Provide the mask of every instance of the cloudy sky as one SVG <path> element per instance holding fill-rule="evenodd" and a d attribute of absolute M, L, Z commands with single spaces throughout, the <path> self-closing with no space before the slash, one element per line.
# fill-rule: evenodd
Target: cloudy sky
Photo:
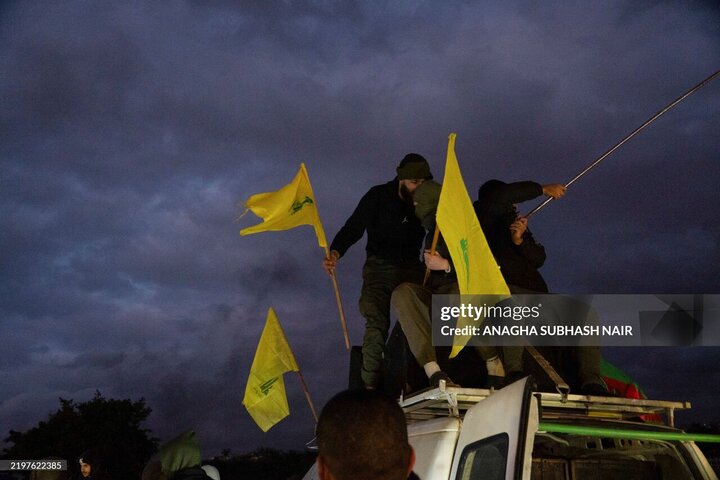
<path fill-rule="evenodd" d="M 296 378 L 286 376 L 292 415 L 263 435 L 240 405 L 248 372 L 268 307 L 277 311 L 318 407 L 347 383 L 347 363 L 331 283 L 320 267 L 322 255 L 310 227 L 239 238 L 238 230 L 255 222 L 251 214 L 237 222 L 242 202 L 253 193 L 278 189 L 293 177 L 302 161 L 307 165 L 327 234 L 331 239 L 368 188 L 391 179 L 402 155 L 413 150 L 427 157 L 440 180 L 449 132 L 457 132 L 457 156 L 471 194 L 487 178 L 563 183 L 666 104 L 720 68 L 720 10 L 714 2 L 616 1 L 602 2 L 157 2 L 46 1 L 0 3 L 0 342 L 0 434 L 29 428 L 58 408 L 58 397 L 88 400 L 97 388 L 109 398 L 146 398 L 153 411 L 146 425 L 164 440 L 191 426 L 197 430 L 207 456 L 228 448 L 237 453 L 263 446 L 299 449 L 312 438 L 313 422 Z M 720 177 L 720 79 L 699 91 L 642 133 L 530 221 L 534 232 L 550 253 L 542 273 L 553 291 L 568 293 L 720 293 L 717 188 Z M 636 378 L 652 397 L 693 401 L 694 411 L 677 415 L 680 422 L 720 422 L 716 406 L 720 387 L 720 348 L 608 350 L 605 355 Z M 364 324 L 357 310 L 364 239 L 340 263 L 338 274 L 353 343 L 360 343 Z"/>

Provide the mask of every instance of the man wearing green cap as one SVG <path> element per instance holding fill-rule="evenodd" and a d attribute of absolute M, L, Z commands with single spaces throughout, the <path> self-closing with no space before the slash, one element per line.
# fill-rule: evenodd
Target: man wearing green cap
<path fill-rule="evenodd" d="M 435 217 L 442 186 L 433 180 L 423 183 L 415 192 L 415 214 L 427 232 L 424 257 L 425 264 L 431 273 L 424 285 L 412 283 L 403 283 L 392 292 L 391 306 L 400 323 L 414 357 L 424 370 L 431 386 L 438 387 L 441 379 L 449 385 L 454 385 L 447 374 L 440 369 L 432 341 L 431 318 L 431 299 L 433 294 L 460 295 L 459 287 L 456 273 L 453 268 L 451 257 L 442 235 L 439 235 L 435 251 L 430 251 L 435 229 Z M 505 370 L 495 347 L 484 346 L 476 348 L 477 353 L 486 363 L 486 368 L 488 372 L 487 387 L 500 388 L 504 382 Z"/>
<path fill-rule="evenodd" d="M 433 178 L 425 158 L 414 152 L 405 156 L 397 168 L 397 177 L 390 182 L 372 187 L 363 197 L 353 213 L 332 241 L 329 254 L 322 264 L 329 274 L 333 274 L 338 261 L 352 245 L 362 238 L 367 230 L 366 261 L 363 268 L 363 284 L 359 303 L 360 311 L 366 322 L 362 349 L 363 359 L 361 376 L 366 388 L 377 388 L 380 383 L 384 348 L 390 324 L 390 296 L 395 287 L 404 282 L 421 282 L 423 269 L 419 257 L 425 231 L 414 213 L 413 191 L 425 181 Z"/>

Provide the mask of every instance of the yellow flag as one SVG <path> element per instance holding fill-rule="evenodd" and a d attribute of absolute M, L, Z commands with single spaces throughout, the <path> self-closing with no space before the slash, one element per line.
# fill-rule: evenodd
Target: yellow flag
<path fill-rule="evenodd" d="M 242 403 L 260 428 L 265 432 L 289 414 L 289 410 L 283 378 L 283 374 L 290 371 L 300 371 L 274 310 L 270 308 L 251 368 Z"/>
<path fill-rule="evenodd" d="M 327 247 L 325 235 L 319 216 L 315 199 L 305 165 L 301 163 L 300 169 L 291 183 L 274 192 L 261 193 L 253 195 L 248 199 L 245 205 L 252 212 L 263 219 L 263 223 L 240 230 L 240 235 L 245 235 L 267 231 L 274 231 L 287 230 L 302 225 L 313 225 L 320 247 Z"/>
<path fill-rule="evenodd" d="M 491 251 L 480 225 L 461 175 L 454 149 L 456 135 L 452 133 L 449 138 L 444 178 L 437 210 L 436 221 L 450 252 L 458 280 L 460 294 L 465 295 L 509 295 L 510 292 Z M 450 358 L 458 354 L 469 339 L 468 337 L 455 338 Z M 458 327 L 462 327 L 465 319 L 461 317 L 458 321 Z M 497 302 L 500 297 L 491 297 L 491 302 Z"/>

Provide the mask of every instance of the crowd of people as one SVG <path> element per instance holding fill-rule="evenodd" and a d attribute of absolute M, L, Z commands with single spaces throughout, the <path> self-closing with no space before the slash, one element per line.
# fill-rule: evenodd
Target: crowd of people
<path fill-rule="evenodd" d="M 213 465 L 202 463 L 199 443 L 193 430 L 188 430 L 161 446 L 159 452 L 146 463 L 141 475 L 141 480 L 220 480 L 219 470 Z M 34 470 L 30 476 L 30 480 L 114 480 L 111 470 L 105 463 L 102 448 L 93 448 L 84 452 L 78 457 L 76 465 L 68 465 L 67 470 Z M 72 472 L 77 472 L 74 476 Z"/>

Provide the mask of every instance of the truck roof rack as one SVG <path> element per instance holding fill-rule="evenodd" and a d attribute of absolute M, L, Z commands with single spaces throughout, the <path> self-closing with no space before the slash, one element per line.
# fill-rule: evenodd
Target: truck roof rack
<path fill-rule="evenodd" d="M 558 393 L 534 392 L 541 406 L 541 414 L 543 420 L 572 418 L 630 420 L 652 415 L 651 421 L 673 427 L 675 422 L 674 415 L 675 410 L 691 408 L 691 402 L 678 402 L 582 395 L 566 395 Z M 467 409 L 493 394 L 495 390 L 455 387 L 442 387 L 416 392 L 405 398 L 401 398 L 400 404 L 404 411 L 408 423 L 434 418 L 451 416 L 462 417 Z"/>

